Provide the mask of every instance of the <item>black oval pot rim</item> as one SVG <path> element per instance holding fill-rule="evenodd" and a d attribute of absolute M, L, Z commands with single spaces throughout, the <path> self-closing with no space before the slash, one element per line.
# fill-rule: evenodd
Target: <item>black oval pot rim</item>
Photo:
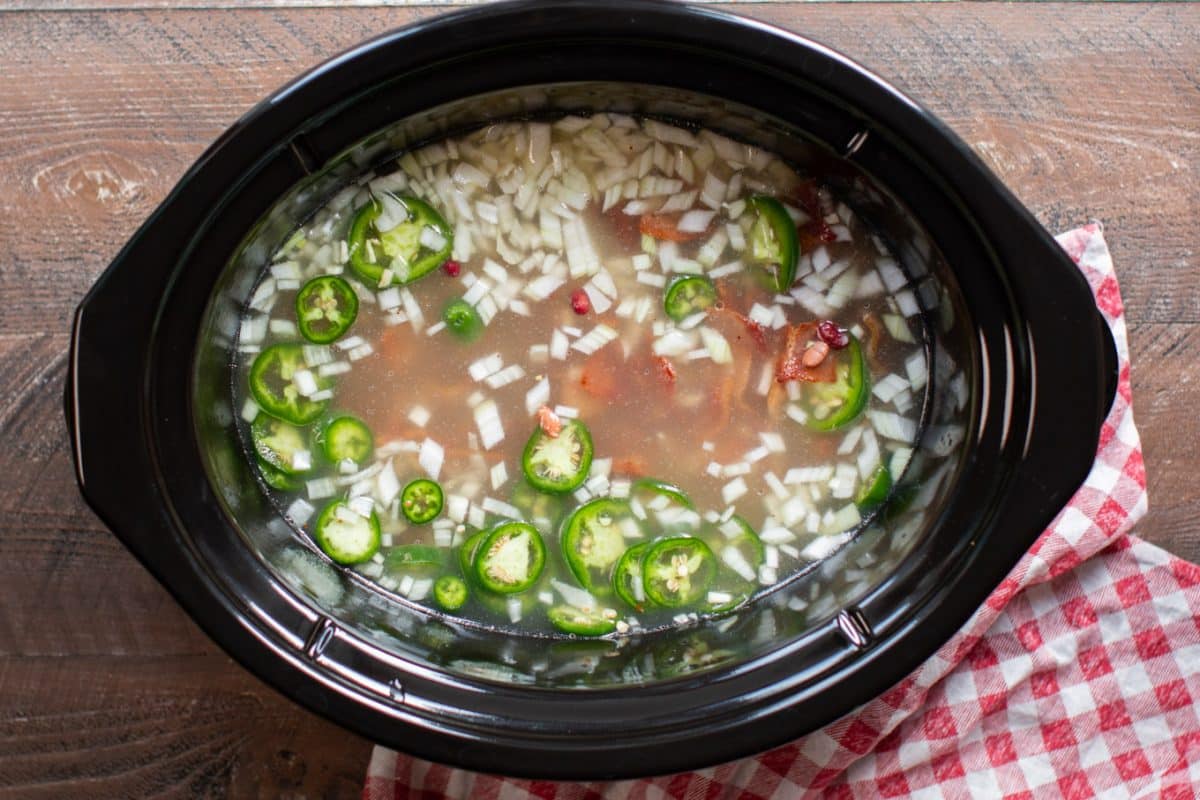
<path fill-rule="evenodd" d="M 630 0 L 617 3 L 507 3 L 461 11 L 382 35 L 320 65 L 268 97 L 231 127 L 197 162 L 113 264 L 117 266 L 167 205 L 185 201 L 188 184 L 227 146 L 287 102 L 299 102 L 307 89 L 354 65 L 356 59 L 393 48 L 412 38 L 468 23 L 484 25 L 509 16 L 516 19 L 523 13 L 547 12 L 631 13 L 659 16 L 662 21 L 706 19 L 723 26 L 734 25 L 754 33 L 749 36 L 778 38 L 832 61 L 894 102 L 903 103 L 906 113 L 931 130 L 939 132 L 958 150 L 953 154 L 993 191 L 998 190 L 1009 211 L 1037 225 L 961 143 L 927 111 L 847 58 L 799 36 L 766 25 L 706 9 Z M 241 610 L 226 597 L 222 608 L 206 613 L 197 612 L 197 594 L 180 592 L 166 579 L 162 580 L 216 640 L 252 670 L 301 703 L 328 714 L 332 705 L 346 705 L 344 692 L 294 650 L 267 646 L 263 631 L 255 629 Z M 944 609 L 938 624 L 907 639 L 908 643 L 921 642 L 906 659 L 896 659 L 886 674 L 879 673 L 870 683 L 876 695 L 908 674 L 969 617 L 1012 564 L 1000 569 L 994 566 L 985 573 L 989 578 L 971 587 L 970 600 L 953 614 L 944 613 L 945 602 L 927 605 Z M 601 769 L 597 758 L 592 762 L 547 768 L 533 760 L 514 765 L 513 774 L 566 778 L 625 777 L 647 774 L 642 765 L 609 764 Z M 78 340 L 87 308 L 103 281 L 103 277 L 79 308 L 73 340 L 71 382 L 67 388 L 79 481 L 90 504 L 108 522 L 104 501 L 89 495 L 76 416 L 80 412 L 74 400 Z M 434 737 L 409 736 L 401 745 L 418 755 L 440 761 L 454 761 L 484 771 L 495 770 L 496 761 L 463 755 L 451 742 L 434 741 Z M 795 726 L 761 725 L 759 736 L 724 744 L 721 760 L 749 754 L 794 738 Z M 359 707 L 335 714 L 339 721 L 375 738 L 380 734 L 368 710 Z M 665 759 L 663 772 L 710 765 L 712 751 L 698 748 L 673 760 Z M 333 697 L 317 697 L 296 684 L 296 670 L 326 689 Z M 826 711 L 827 718 L 806 720 L 800 726 L 809 731 L 849 710 L 840 707 Z M 154 556 L 134 550 L 161 580 L 162 568 Z M 206 569 L 196 552 L 187 557 L 194 571 Z M 379 702 L 376 711 L 395 717 L 398 711 Z M 348 705 L 363 706 L 367 704 L 360 692 Z M 186 531 L 184 521 L 176 519 L 175 524 Z M 236 631 L 231 621 L 243 628 Z"/>

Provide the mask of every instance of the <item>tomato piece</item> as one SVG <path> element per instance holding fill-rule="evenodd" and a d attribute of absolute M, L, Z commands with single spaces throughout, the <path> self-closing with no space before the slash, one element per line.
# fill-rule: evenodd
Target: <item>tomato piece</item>
<path fill-rule="evenodd" d="M 645 214 L 641 216 L 639 226 L 641 233 L 652 237 L 657 240 L 662 240 L 676 242 L 687 242 L 706 237 L 709 233 L 709 229 L 698 232 L 683 232 L 678 229 L 678 222 L 682 216 L 682 212 L 667 214 Z"/>
<path fill-rule="evenodd" d="M 663 356 L 654 356 L 654 362 L 659 376 L 670 388 L 674 388 L 675 383 L 677 379 L 677 373 L 675 368 L 670 360 Z"/>
<path fill-rule="evenodd" d="M 615 398 L 620 387 L 617 378 L 617 367 L 605 353 L 616 352 L 615 348 L 604 348 L 584 361 L 579 381 L 581 387 L 590 395 L 596 398 L 609 401 Z"/>
<path fill-rule="evenodd" d="M 563 426 L 560 417 L 551 409 L 543 404 L 536 412 L 536 418 L 539 426 L 546 434 L 552 438 L 556 438 L 561 432 Z"/>

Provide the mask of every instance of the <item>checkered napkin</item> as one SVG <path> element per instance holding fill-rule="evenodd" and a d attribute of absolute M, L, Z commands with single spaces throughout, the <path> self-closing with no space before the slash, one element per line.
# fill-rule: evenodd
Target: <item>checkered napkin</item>
<path fill-rule="evenodd" d="M 645 780 L 583 784 L 518 780 L 459 771 L 376 747 L 369 767 L 363 800 L 421 797 L 577 800 L 596 798 L 750 799 L 915 797 L 922 798 L 1193 798 L 1200 783 L 1200 718 L 1193 701 L 1200 696 L 1200 569 L 1128 534 L 1147 507 L 1145 471 L 1131 407 L 1129 358 L 1123 306 L 1101 226 L 1092 224 L 1059 236 L 1059 241 L 1086 276 L 1115 337 L 1121 365 L 1118 396 L 1102 430 L 1096 461 L 1084 485 L 971 620 L 924 665 L 888 692 L 818 732 L 758 756 L 704 770 Z"/>

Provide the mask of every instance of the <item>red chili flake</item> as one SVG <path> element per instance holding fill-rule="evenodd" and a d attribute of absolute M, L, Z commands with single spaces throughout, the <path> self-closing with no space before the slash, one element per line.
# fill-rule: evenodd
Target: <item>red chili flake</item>
<path fill-rule="evenodd" d="M 458 277 L 461 272 L 461 264 L 455 260 L 447 260 L 442 266 L 443 271 L 450 277 Z"/>
<path fill-rule="evenodd" d="M 844 349 L 849 343 L 849 336 L 847 331 L 839 326 L 831 320 L 824 320 L 818 324 L 817 329 L 818 336 L 825 344 L 834 349 Z"/>
<path fill-rule="evenodd" d="M 826 243 L 831 243 L 837 241 L 837 233 L 828 225 L 823 220 L 820 224 L 819 238 Z"/>
<path fill-rule="evenodd" d="M 591 309 L 591 303 L 586 291 L 580 288 L 573 291 L 570 297 L 571 306 L 574 312 L 580 315 L 586 315 Z"/>

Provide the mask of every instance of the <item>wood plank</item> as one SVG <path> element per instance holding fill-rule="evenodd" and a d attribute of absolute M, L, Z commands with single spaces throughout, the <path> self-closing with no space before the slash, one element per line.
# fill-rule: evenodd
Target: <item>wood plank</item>
<path fill-rule="evenodd" d="M 152 657 L 97 656 L 65 658 L 32 657 L 0 658 L 0 786 L 3 796 L 31 798 L 96 797 L 309 797 L 350 798 L 359 796 L 370 744 L 317 718 L 261 685 L 221 653 Z"/>
<path fill-rule="evenodd" d="M 0 13 L 0 308 L 0 475 L 0 728 L 0 791 L 17 796 L 351 796 L 357 792 L 369 745 L 278 697 L 219 652 L 82 504 L 74 487 L 60 403 L 70 314 L 95 277 L 203 149 L 254 102 L 302 70 L 369 36 L 440 9 L 256 9 L 207 14 L 187 10 Z M 1105 221 L 1127 301 L 1134 355 L 1135 407 L 1146 448 L 1152 511 L 1138 533 L 1192 560 L 1200 560 L 1200 491 L 1190 473 L 1200 446 L 1190 389 L 1200 375 L 1200 238 L 1193 221 L 1200 216 L 1200 45 L 1200 6 L 959 5 L 845 6 L 761 3 L 738 7 L 746 13 L 808 34 L 857 58 L 917 97 L 954 127 L 1052 230 L 1096 217 Z M 28 6 L 67 9 L 69 2 L 22 0 Z"/>

